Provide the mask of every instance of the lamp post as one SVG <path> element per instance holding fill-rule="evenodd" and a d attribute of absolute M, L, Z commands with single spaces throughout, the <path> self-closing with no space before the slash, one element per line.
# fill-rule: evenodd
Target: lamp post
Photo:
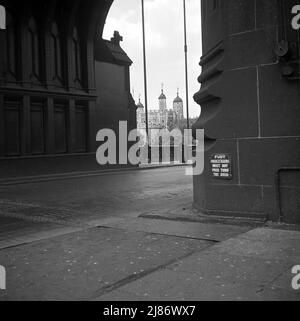
<path fill-rule="evenodd" d="M 190 128 L 189 113 L 189 94 L 188 75 L 188 56 L 187 37 L 187 32 L 186 13 L 186 2 L 187 1 L 183 0 L 183 4 L 184 22 L 184 44 L 185 62 L 185 73 L 186 91 L 186 102 L 187 120 L 187 126 L 188 130 Z"/>
<path fill-rule="evenodd" d="M 143 55 L 144 73 L 144 83 L 145 101 L 145 111 L 146 125 L 146 129 L 147 137 L 149 136 L 148 113 L 148 108 L 147 81 L 147 70 L 146 51 L 145 30 L 145 23 L 144 4 L 144 0 L 141 0 L 142 10 L 142 20 L 143 38 Z"/>

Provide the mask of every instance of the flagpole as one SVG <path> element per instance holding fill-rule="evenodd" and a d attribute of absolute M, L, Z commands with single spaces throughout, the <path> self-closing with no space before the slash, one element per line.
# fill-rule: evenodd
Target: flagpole
<path fill-rule="evenodd" d="M 141 0 L 142 10 L 142 20 L 143 38 L 143 55 L 144 73 L 144 83 L 145 101 L 145 107 L 146 129 L 147 137 L 149 136 L 148 111 L 148 104 L 147 85 L 147 70 L 146 51 L 145 30 L 145 23 L 144 4 L 144 0 Z"/>
<path fill-rule="evenodd" d="M 184 44 L 185 62 L 185 71 L 186 89 L 186 102 L 187 120 L 187 126 L 188 130 L 190 128 L 189 111 L 189 94 L 188 75 L 188 56 L 187 37 L 187 32 L 186 13 L 186 2 L 187 1 L 183 0 L 184 22 Z"/>

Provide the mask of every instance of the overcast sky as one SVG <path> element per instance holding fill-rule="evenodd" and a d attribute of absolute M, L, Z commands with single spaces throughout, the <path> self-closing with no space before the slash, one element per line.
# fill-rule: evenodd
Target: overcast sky
<path fill-rule="evenodd" d="M 168 108 L 172 108 L 173 99 L 176 97 L 177 87 L 179 87 L 180 96 L 185 101 L 184 45 L 183 22 L 183 0 L 145 0 L 146 40 L 147 53 L 148 103 L 150 109 L 154 109 L 158 108 L 158 99 L 161 89 L 161 84 L 164 83 L 164 90 L 167 97 Z M 131 88 L 134 88 L 134 97 L 137 102 L 140 93 L 142 102 L 144 103 L 143 66 L 141 8 L 141 0 L 114 0 L 106 22 L 103 37 L 108 40 L 112 37 L 114 30 L 118 30 L 124 39 L 121 45 L 133 62 L 131 69 Z M 187 20 L 189 60 L 189 89 L 190 111 L 192 117 L 197 117 L 200 113 L 200 108 L 193 100 L 194 93 L 198 91 L 200 86 L 196 79 L 200 74 L 201 70 L 199 63 L 201 55 L 201 27 L 200 0 L 186 0 L 187 10 Z"/>

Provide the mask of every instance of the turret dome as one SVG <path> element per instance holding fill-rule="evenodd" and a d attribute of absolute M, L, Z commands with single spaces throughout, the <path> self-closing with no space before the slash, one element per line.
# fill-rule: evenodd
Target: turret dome
<path fill-rule="evenodd" d="M 139 108 L 140 108 L 144 109 L 144 105 L 142 104 L 140 98 L 139 101 L 137 105 L 135 105 Z"/>
<path fill-rule="evenodd" d="M 163 91 L 163 88 L 161 91 L 161 95 L 159 96 L 159 100 L 166 100 L 166 97 Z"/>
<path fill-rule="evenodd" d="M 177 97 L 175 98 L 173 102 L 176 103 L 183 103 L 183 101 L 179 96 L 179 92 L 177 92 Z"/>

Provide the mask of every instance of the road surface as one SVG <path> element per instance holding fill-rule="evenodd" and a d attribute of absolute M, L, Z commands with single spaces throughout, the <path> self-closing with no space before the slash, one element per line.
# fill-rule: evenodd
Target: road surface
<path fill-rule="evenodd" d="M 136 300 L 191 300 L 300 300 L 299 292 L 291 287 L 292 269 L 300 260 L 299 248 L 300 232 L 295 230 L 276 230 L 268 227 L 255 229 L 247 224 L 238 225 L 193 221 L 186 221 L 151 218 L 151 214 L 182 212 L 186 211 L 189 218 L 192 201 L 192 178 L 185 175 L 183 167 L 112 173 L 85 178 L 20 185 L 1 188 L 0 213 L 0 263 L 7 271 L 7 288 L 0 291 L 0 300 Z"/>
<path fill-rule="evenodd" d="M 185 175 L 185 167 L 170 167 L 168 168 L 138 170 L 104 173 L 97 176 L 16 185 L 0 187 L 0 232 L 6 232 L 9 224 L 10 231 L 19 228 L 24 228 L 24 221 L 62 223 L 68 224 L 114 217 L 136 217 L 142 214 L 173 208 L 192 206 L 192 178 Z M 13 222 L 12 218 L 24 220 L 22 222 Z"/>

